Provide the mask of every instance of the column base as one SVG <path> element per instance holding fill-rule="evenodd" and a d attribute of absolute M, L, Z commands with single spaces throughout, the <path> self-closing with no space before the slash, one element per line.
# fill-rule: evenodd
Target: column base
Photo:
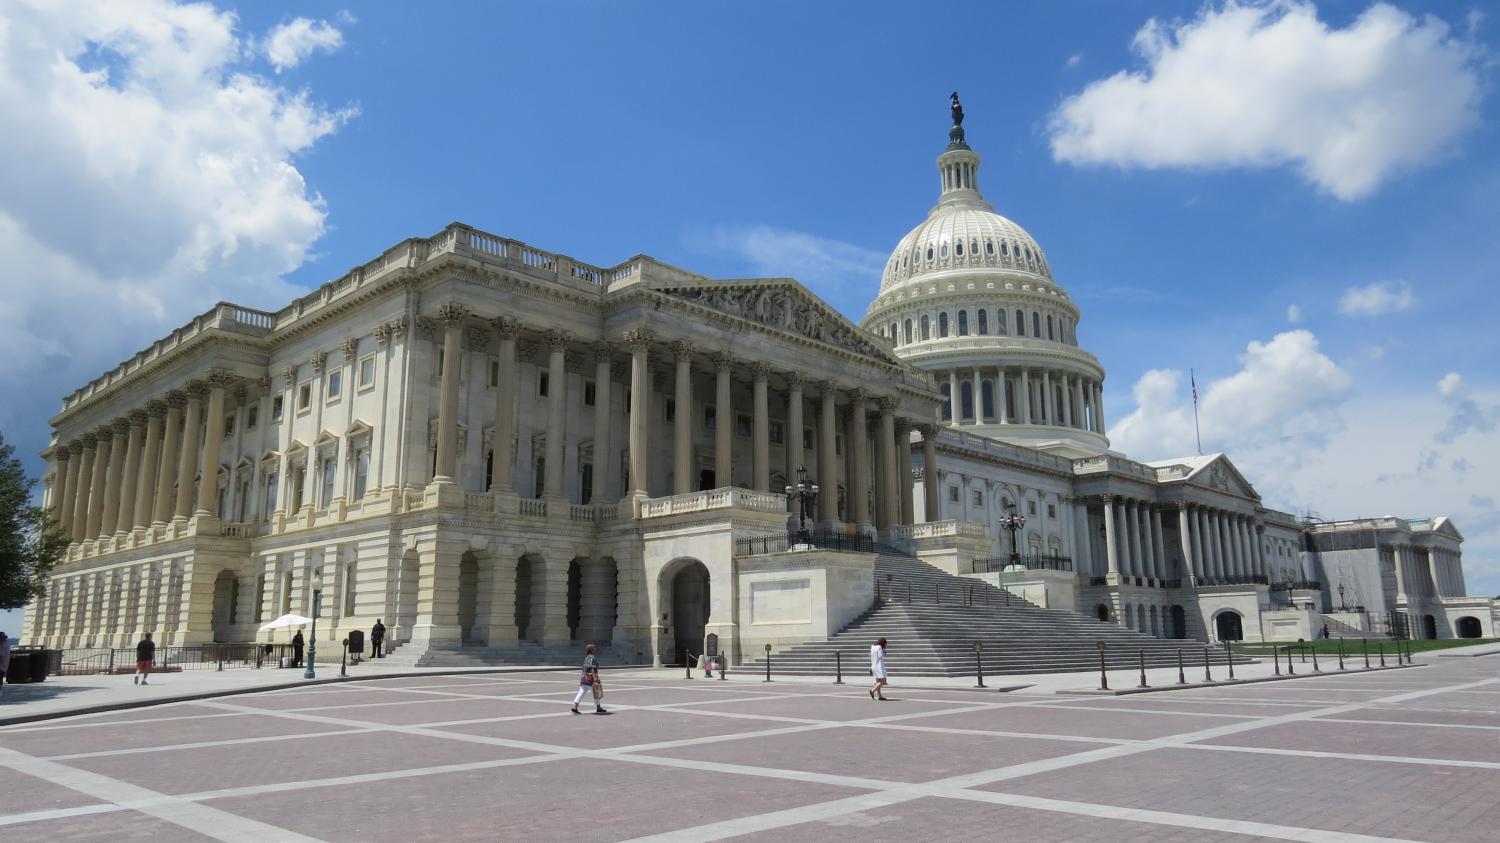
<path fill-rule="evenodd" d="M 461 643 L 461 627 L 457 625 L 444 626 L 418 624 L 412 628 L 410 641 L 415 644 L 422 644 Z"/>

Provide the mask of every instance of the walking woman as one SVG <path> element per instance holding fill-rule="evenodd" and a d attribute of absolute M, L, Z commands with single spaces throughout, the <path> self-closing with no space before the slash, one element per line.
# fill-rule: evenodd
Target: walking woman
<path fill-rule="evenodd" d="M 876 644 L 871 647 L 870 655 L 871 659 L 871 672 L 875 679 L 875 685 L 869 690 L 870 698 L 883 701 L 887 699 L 883 696 L 882 689 L 889 682 L 885 664 L 886 639 L 882 637 L 877 640 Z"/>
<path fill-rule="evenodd" d="M 602 695 L 602 681 L 599 677 L 596 656 L 597 649 L 595 644 L 591 643 L 586 646 L 580 679 L 580 684 L 571 709 L 572 714 L 580 714 L 579 705 L 587 695 L 592 694 L 595 701 L 595 714 L 608 714 L 607 710 L 601 705 Z"/>

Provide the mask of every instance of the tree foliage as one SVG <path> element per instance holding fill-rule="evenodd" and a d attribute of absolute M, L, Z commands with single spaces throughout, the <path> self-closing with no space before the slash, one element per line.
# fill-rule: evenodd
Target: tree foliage
<path fill-rule="evenodd" d="M 14 449 L 0 433 L 0 609 L 18 608 L 44 594 L 48 574 L 66 550 L 68 541 L 52 516 L 41 507 L 32 505 L 31 492 L 36 480 L 27 476 L 20 461 L 14 457 Z"/>

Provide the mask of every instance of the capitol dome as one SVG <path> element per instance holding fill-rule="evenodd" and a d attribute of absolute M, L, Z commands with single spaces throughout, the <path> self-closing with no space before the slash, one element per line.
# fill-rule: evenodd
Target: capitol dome
<path fill-rule="evenodd" d="M 1102 406 L 1103 367 L 1096 357 L 1079 346 L 1076 330 L 1081 312 L 1055 280 L 1048 259 L 1036 240 L 1021 226 L 996 212 L 978 190 L 979 156 L 965 142 L 961 109 L 955 97 L 950 142 L 937 161 L 941 191 L 927 217 L 899 241 L 885 266 L 878 295 L 870 305 L 862 327 L 890 341 L 897 356 L 933 374 L 945 400 L 941 420 L 958 429 L 1071 457 L 1096 455 L 1108 449 Z"/>

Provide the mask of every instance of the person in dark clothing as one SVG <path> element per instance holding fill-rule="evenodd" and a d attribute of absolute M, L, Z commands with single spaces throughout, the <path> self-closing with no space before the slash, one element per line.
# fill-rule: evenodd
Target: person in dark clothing
<path fill-rule="evenodd" d="M 371 646 L 371 657 L 376 658 L 383 657 L 382 646 L 386 628 L 381 619 L 378 619 L 371 630 L 370 636 Z"/>
<path fill-rule="evenodd" d="M 293 667 L 302 667 L 303 653 L 305 644 L 305 640 L 300 627 L 298 631 L 294 636 L 292 640 L 293 656 Z"/>
<path fill-rule="evenodd" d="M 155 643 L 152 639 L 152 633 L 146 632 L 136 648 L 136 673 L 133 680 L 134 684 L 148 685 L 148 677 L 154 662 Z"/>

